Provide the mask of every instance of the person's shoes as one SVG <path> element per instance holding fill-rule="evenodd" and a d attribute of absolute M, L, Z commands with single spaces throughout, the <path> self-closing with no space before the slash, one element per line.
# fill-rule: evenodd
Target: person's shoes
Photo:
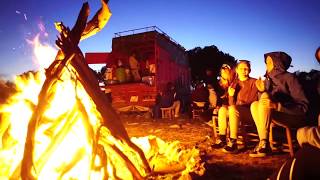
<path fill-rule="evenodd" d="M 211 147 L 215 149 L 225 148 L 224 147 L 226 146 L 226 142 L 219 139 L 217 141 L 216 139 L 215 145 L 214 143 Z"/>
<path fill-rule="evenodd" d="M 270 152 L 271 154 L 271 149 L 269 144 L 267 140 L 261 140 L 258 145 L 254 148 L 253 152 L 252 152 L 248 155 L 251 157 L 264 157 L 268 155 Z"/>
<path fill-rule="evenodd" d="M 228 153 L 234 154 L 238 153 L 238 149 L 236 139 L 231 139 L 228 143 L 223 150 L 223 152 Z"/>
<path fill-rule="evenodd" d="M 179 115 L 175 114 L 174 116 L 175 118 L 179 118 Z"/>

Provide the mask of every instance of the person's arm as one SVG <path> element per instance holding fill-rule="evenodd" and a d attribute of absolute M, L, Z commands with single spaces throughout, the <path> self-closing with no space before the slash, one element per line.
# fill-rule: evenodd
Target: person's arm
<path fill-rule="evenodd" d="M 304 93 L 303 89 L 298 80 L 293 74 L 291 77 L 287 78 L 288 79 L 287 82 L 288 89 L 290 93 L 291 97 L 292 97 L 296 104 L 298 109 L 296 110 L 300 110 L 306 113 L 308 109 L 308 105 L 309 103 Z"/>
<path fill-rule="evenodd" d="M 217 105 L 217 95 L 214 89 L 213 88 L 209 90 L 209 100 L 211 107 L 215 108 Z"/>
<path fill-rule="evenodd" d="M 297 139 L 301 147 L 304 144 L 309 144 L 320 149 L 320 126 L 316 126 L 318 127 L 305 127 L 298 129 L 297 134 Z"/>
<path fill-rule="evenodd" d="M 264 92 L 266 90 L 265 85 L 264 79 L 263 81 L 260 76 L 259 79 L 258 78 L 255 82 L 256 87 L 259 92 Z"/>
<path fill-rule="evenodd" d="M 235 93 L 236 89 L 233 87 L 229 87 L 228 90 L 228 101 L 229 105 L 235 105 L 236 103 L 236 91 Z"/>

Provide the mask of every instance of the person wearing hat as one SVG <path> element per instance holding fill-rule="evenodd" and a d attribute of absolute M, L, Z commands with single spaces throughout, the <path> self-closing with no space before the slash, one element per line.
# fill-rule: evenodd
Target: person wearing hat
<path fill-rule="evenodd" d="M 217 101 L 216 105 L 216 109 L 218 112 L 218 123 L 219 133 L 217 139 L 213 145 L 211 146 L 216 149 L 224 148 L 227 144 L 227 140 L 226 136 L 227 132 L 227 124 L 228 112 L 229 102 L 228 97 L 229 99 L 228 93 L 228 89 L 234 81 L 235 79 L 235 74 L 233 69 L 227 64 L 223 64 L 220 69 L 220 77 L 216 91 Z"/>
<path fill-rule="evenodd" d="M 259 101 L 256 101 L 251 104 L 251 112 L 256 125 L 260 141 L 253 151 L 250 155 L 250 157 L 265 157 L 271 150 L 268 140 L 269 126 L 271 122 L 271 116 L 278 121 L 288 125 L 288 126 L 297 128 L 303 126 L 304 124 L 305 115 L 308 109 L 308 101 L 300 84 L 297 78 L 294 74 L 287 71 L 290 66 L 292 59 L 286 52 L 271 52 L 264 55 L 266 67 L 266 80 L 262 81 L 260 77 L 256 82 L 256 85 L 259 91 L 262 93 Z"/>

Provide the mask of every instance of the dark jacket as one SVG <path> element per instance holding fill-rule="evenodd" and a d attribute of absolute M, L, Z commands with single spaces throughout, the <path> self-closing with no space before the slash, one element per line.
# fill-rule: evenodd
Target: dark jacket
<path fill-rule="evenodd" d="M 201 85 L 197 85 L 196 89 L 193 92 L 192 90 L 191 97 L 192 101 L 201 102 L 208 102 L 209 100 L 209 92 L 207 88 Z"/>
<path fill-rule="evenodd" d="M 228 98 L 229 100 L 228 92 L 228 88 L 225 88 L 220 85 L 218 85 L 216 90 L 217 98 L 218 96 L 217 101 L 217 106 L 228 106 L 229 104 Z"/>
<path fill-rule="evenodd" d="M 172 91 L 167 91 L 161 96 L 160 103 L 160 107 L 162 108 L 166 108 L 172 106 L 174 101 L 174 95 Z"/>
<path fill-rule="evenodd" d="M 294 74 L 287 72 L 287 70 L 290 66 L 291 60 L 290 56 L 283 52 L 273 52 L 265 54 L 265 60 L 268 55 L 272 58 L 274 67 L 270 72 L 266 74 L 267 78 L 266 83 L 266 89 L 271 96 L 272 101 L 280 103 L 283 107 L 287 109 L 288 112 L 292 112 L 294 114 L 305 114 L 308 109 L 308 101 L 300 84 L 297 78 Z"/>

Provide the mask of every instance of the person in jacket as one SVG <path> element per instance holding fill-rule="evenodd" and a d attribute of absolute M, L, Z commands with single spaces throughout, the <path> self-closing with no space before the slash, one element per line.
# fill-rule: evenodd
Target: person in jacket
<path fill-rule="evenodd" d="M 248 124 L 252 123 L 253 125 L 253 120 L 250 111 L 250 107 L 251 103 L 257 100 L 258 96 L 257 97 L 258 91 L 256 85 L 255 86 L 256 79 L 249 76 L 251 70 L 251 66 L 250 61 L 246 60 L 240 60 L 236 67 L 237 80 L 235 84 L 230 86 L 228 89 L 229 101 L 228 116 L 229 114 L 230 134 L 229 141 L 223 151 L 229 153 L 238 153 L 237 139 L 238 129 L 240 121 L 243 123 Z"/>
<path fill-rule="evenodd" d="M 256 125 L 260 141 L 252 153 L 249 153 L 250 157 L 265 157 L 271 150 L 268 141 L 269 126 L 271 121 L 271 116 L 278 121 L 286 124 L 291 127 L 302 127 L 304 124 L 304 118 L 308 108 L 308 101 L 298 80 L 294 74 L 287 72 L 287 70 L 290 66 L 292 59 L 286 52 L 271 52 L 264 55 L 266 67 L 266 80 L 264 81 L 260 78 L 255 82 L 258 89 L 262 94 L 259 101 L 252 103 L 251 108 L 251 112 Z"/>
<path fill-rule="evenodd" d="M 191 105 L 193 109 L 203 109 L 207 110 L 209 106 L 209 92 L 207 88 L 206 88 L 204 83 L 200 82 L 199 81 L 196 85 L 195 89 L 191 92 L 191 97 L 192 103 Z"/>
<path fill-rule="evenodd" d="M 163 108 L 173 107 L 175 111 L 174 117 L 179 117 L 180 107 L 180 101 L 177 97 L 177 94 L 174 85 L 170 82 L 168 82 L 163 92 L 159 93 L 156 98 L 156 102 L 153 108 L 153 112 L 154 116 L 155 119 L 160 118 L 160 109 Z"/>
<path fill-rule="evenodd" d="M 229 105 L 228 94 L 228 89 L 230 85 L 234 82 L 235 78 L 234 70 L 228 65 L 227 64 L 223 64 L 220 69 L 220 77 L 218 86 L 216 90 L 217 98 L 216 110 L 217 108 L 218 110 L 218 122 L 219 134 L 216 141 L 214 142 L 216 143 L 211 146 L 216 149 L 223 148 L 226 146 L 227 142 L 226 136 L 227 132 L 227 127 L 228 109 Z"/>
<path fill-rule="evenodd" d="M 296 152 L 293 158 L 291 158 L 284 163 L 278 171 L 276 171 L 270 179 L 290 179 L 288 178 L 295 179 L 320 179 L 320 174 L 319 167 L 315 165 L 320 162 L 320 113 L 318 119 L 318 125 L 309 127 L 310 126 L 303 127 L 298 129 L 297 134 L 297 139 L 299 144 L 301 148 Z M 320 63 L 320 46 L 316 51 L 315 56 L 318 62 Z"/>

